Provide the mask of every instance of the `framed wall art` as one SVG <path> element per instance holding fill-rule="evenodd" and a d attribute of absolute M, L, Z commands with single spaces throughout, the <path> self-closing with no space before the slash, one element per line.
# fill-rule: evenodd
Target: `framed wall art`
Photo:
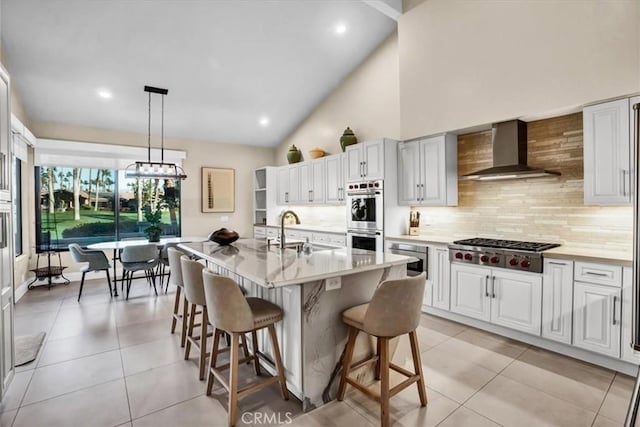
<path fill-rule="evenodd" d="M 202 212 L 206 213 L 225 212 L 234 212 L 235 208 L 235 170 L 227 168 L 202 167 L 201 182 L 202 196 L 201 200 L 202 206 Z"/>

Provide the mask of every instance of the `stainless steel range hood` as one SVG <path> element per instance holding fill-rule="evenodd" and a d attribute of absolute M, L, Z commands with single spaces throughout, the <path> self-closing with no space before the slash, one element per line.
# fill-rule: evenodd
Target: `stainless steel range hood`
<path fill-rule="evenodd" d="M 561 175 L 560 173 L 531 167 L 527 166 L 527 124 L 519 120 L 506 121 L 508 122 L 497 123 L 492 125 L 493 167 L 485 169 L 459 177 L 459 180 L 501 180 L 530 178 Z"/>

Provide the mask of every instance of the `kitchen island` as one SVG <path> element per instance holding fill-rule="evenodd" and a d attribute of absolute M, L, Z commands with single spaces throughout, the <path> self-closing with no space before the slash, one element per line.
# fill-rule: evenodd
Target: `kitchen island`
<path fill-rule="evenodd" d="M 285 318 L 276 325 L 289 390 L 303 402 L 303 410 L 308 411 L 333 399 L 337 388 L 338 374 L 347 335 L 347 331 L 341 320 L 341 313 L 349 307 L 368 302 L 379 284 L 384 280 L 404 277 L 406 273 L 406 264 L 416 259 L 410 257 L 343 248 L 314 249 L 311 254 L 298 253 L 295 249 L 281 249 L 268 246 L 266 240 L 241 239 L 228 246 L 221 246 L 212 242 L 182 244 L 178 246 L 196 257 L 205 260 L 209 269 L 219 274 L 233 278 L 246 291 L 247 295 L 266 299 L 283 308 Z M 354 361 L 374 350 L 375 342 L 365 334 L 361 334 Z M 259 346 L 269 357 L 272 352 L 267 334 L 259 331 Z M 264 367 L 272 373 L 273 369 L 269 366 Z M 363 371 L 361 375 L 368 376 L 369 372 Z"/>

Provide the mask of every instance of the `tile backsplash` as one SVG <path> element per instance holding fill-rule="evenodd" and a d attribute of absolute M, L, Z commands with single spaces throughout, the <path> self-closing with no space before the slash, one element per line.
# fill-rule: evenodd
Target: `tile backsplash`
<path fill-rule="evenodd" d="M 464 237 L 478 235 L 486 237 L 557 242 L 564 244 L 577 244 L 595 248 L 605 247 L 617 250 L 630 250 L 632 243 L 632 208 L 627 206 L 613 207 L 583 206 L 583 150 L 582 113 L 536 121 L 528 123 L 528 165 L 560 172 L 562 176 L 515 180 L 495 181 L 460 181 L 458 185 L 459 202 L 457 207 L 416 208 L 421 212 L 421 234 L 442 234 Z M 458 136 L 458 174 L 463 175 L 492 165 L 491 130 Z"/>

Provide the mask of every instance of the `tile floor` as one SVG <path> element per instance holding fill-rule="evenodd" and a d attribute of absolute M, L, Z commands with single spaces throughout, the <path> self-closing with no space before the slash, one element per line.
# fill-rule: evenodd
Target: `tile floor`
<path fill-rule="evenodd" d="M 185 362 L 178 336 L 168 333 L 174 293 L 155 297 L 143 281 L 134 282 L 130 300 L 110 299 L 104 280 L 86 282 L 81 303 L 76 302 L 78 284 L 30 290 L 15 306 L 15 334 L 26 334 L 47 331 L 44 346 L 35 362 L 19 367 L 7 397 L 0 403 L 0 426 L 226 426 L 226 393 L 218 386 L 211 397 L 205 396 L 205 384 L 197 379 L 196 353 Z M 633 381 L 630 377 L 455 323 L 424 315 L 418 332 L 430 404 L 421 409 L 414 386 L 392 398 L 392 420 L 396 426 L 597 426 L 622 426 Z M 375 426 L 379 424 L 378 405 L 352 389 L 344 402 L 332 402 L 307 414 L 302 414 L 300 402 L 294 399 L 283 401 L 274 385 L 244 399 L 240 402 L 238 425 L 292 424 L 298 426 Z M 253 379 L 251 367 L 241 369 L 241 382 Z"/>

